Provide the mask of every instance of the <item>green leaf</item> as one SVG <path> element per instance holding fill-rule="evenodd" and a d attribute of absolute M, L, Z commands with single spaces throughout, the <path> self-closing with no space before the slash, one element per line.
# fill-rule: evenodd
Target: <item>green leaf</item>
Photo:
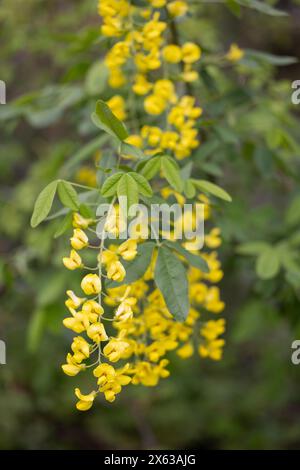
<path fill-rule="evenodd" d="M 57 188 L 59 180 L 55 180 L 45 187 L 39 195 L 35 203 L 33 213 L 31 219 L 31 226 L 34 228 L 40 224 L 48 215 L 51 209 Z"/>
<path fill-rule="evenodd" d="M 183 189 L 183 182 L 181 178 L 179 170 L 175 161 L 172 161 L 172 159 L 167 157 L 162 157 L 161 160 L 161 166 L 164 176 L 168 182 L 176 191 L 181 192 Z"/>
<path fill-rule="evenodd" d="M 143 167 L 140 173 L 147 179 L 149 180 L 153 178 L 160 170 L 161 166 L 161 158 L 157 156 L 158 157 L 154 157 L 147 161 L 145 165 Z"/>
<path fill-rule="evenodd" d="M 72 212 L 69 212 L 64 218 L 60 224 L 59 225 L 54 235 L 54 237 L 55 239 L 59 237 L 65 233 L 72 225 L 72 220 L 73 216 Z"/>
<path fill-rule="evenodd" d="M 284 66 L 293 64 L 298 62 L 298 59 L 296 57 L 286 56 L 280 56 L 255 50 L 247 49 L 245 51 L 246 54 L 246 58 L 250 59 L 255 60 L 258 62 L 263 62 L 268 63 L 272 65 L 279 66 Z"/>
<path fill-rule="evenodd" d="M 161 247 L 159 250 L 156 264 L 154 277 L 156 285 L 161 292 L 168 309 L 177 321 L 185 321 L 189 312 L 190 307 L 188 293 L 188 282 L 185 269 L 181 261 L 167 248 Z"/>
<path fill-rule="evenodd" d="M 195 197 L 196 192 L 195 187 L 193 183 L 190 179 L 189 179 L 185 181 L 184 186 L 184 193 L 186 197 L 190 199 Z"/>
<path fill-rule="evenodd" d="M 200 256 L 202 255 L 196 255 L 190 252 L 183 247 L 182 246 L 179 241 L 178 242 L 167 241 L 163 243 L 169 247 L 169 248 L 173 249 L 178 253 L 184 257 L 189 263 L 190 264 L 205 273 L 209 273 L 209 268 L 207 262 Z"/>
<path fill-rule="evenodd" d="M 226 201 L 231 202 L 232 200 L 231 196 L 223 189 L 217 185 L 208 181 L 204 180 L 197 180 L 193 179 L 192 181 L 196 188 L 203 192 L 211 194 L 217 197 Z"/>
<path fill-rule="evenodd" d="M 106 281 L 106 287 L 110 288 L 118 286 L 125 284 L 130 284 L 142 278 L 148 268 L 150 264 L 155 244 L 154 242 L 149 241 L 138 245 L 136 257 L 131 261 L 121 261 L 126 270 L 126 274 L 125 278 L 122 282 L 110 281 Z"/>
<path fill-rule="evenodd" d="M 238 3 L 242 6 L 244 6 L 258 11 L 265 14 L 272 16 L 287 16 L 289 15 L 285 11 L 279 10 L 266 3 L 262 1 L 256 0 L 237 0 Z"/>
<path fill-rule="evenodd" d="M 140 194 L 147 197 L 151 197 L 153 194 L 152 188 L 148 182 L 145 177 L 135 172 L 129 172 L 128 174 L 135 180 L 138 186 L 138 190 Z"/>
<path fill-rule="evenodd" d="M 27 348 L 31 353 L 36 351 L 40 341 L 45 326 L 46 314 L 45 309 L 36 309 L 33 313 L 29 321 L 29 324 L 27 332 Z"/>
<path fill-rule="evenodd" d="M 279 271 L 280 267 L 280 261 L 276 251 L 271 247 L 262 252 L 257 259 L 256 266 L 256 272 L 259 277 L 264 280 L 270 279 L 276 276 Z"/>
<path fill-rule="evenodd" d="M 133 204 L 137 204 L 139 199 L 138 194 L 138 186 L 135 180 L 128 174 L 123 174 L 123 175 L 120 179 L 117 186 L 117 193 L 120 205 L 123 207 L 123 198 L 126 197 L 126 202 L 127 207 L 124 208 L 127 212 L 127 215 L 130 208 Z"/>
<path fill-rule="evenodd" d="M 240 17 L 241 13 L 241 8 L 237 1 L 238 0 L 227 0 L 226 3 L 226 5 L 228 8 L 235 16 Z"/>
<path fill-rule="evenodd" d="M 88 218 L 94 218 L 94 213 L 92 209 L 88 205 L 81 203 L 79 207 L 79 212 L 83 217 Z M 100 204 L 100 201 L 99 202 Z"/>
<path fill-rule="evenodd" d="M 70 182 L 62 180 L 60 180 L 58 184 L 57 191 L 58 189 L 58 195 L 61 202 L 65 207 L 69 208 L 74 211 L 77 211 L 80 205 L 76 191 Z"/>
<path fill-rule="evenodd" d="M 120 148 L 120 154 L 126 158 L 127 157 L 136 159 L 140 159 L 145 158 L 145 156 L 142 150 L 139 148 L 131 144 L 124 142 L 122 142 Z"/>
<path fill-rule="evenodd" d="M 244 255 L 255 256 L 259 255 L 271 246 L 267 243 L 263 241 L 252 241 L 254 242 L 250 242 L 244 243 L 238 246 L 237 250 L 236 250 L 238 254 Z"/>
<path fill-rule="evenodd" d="M 107 173 L 109 173 L 113 168 L 117 166 L 117 159 L 115 155 L 111 152 L 107 151 L 101 158 L 100 163 L 102 164 L 97 166 L 98 170 L 97 171 L 97 181 L 99 186 L 101 187 L 104 183 L 107 177 Z"/>
<path fill-rule="evenodd" d="M 92 119 L 95 125 L 103 130 L 112 136 L 115 137 L 121 141 L 125 140 L 128 136 L 127 130 L 125 126 L 112 112 L 107 104 L 103 100 L 98 100 L 96 106 L 96 111 L 92 115 Z"/>
<path fill-rule="evenodd" d="M 121 172 L 117 172 L 111 176 L 106 179 L 101 189 L 101 194 L 105 197 L 109 197 L 114 196 L 117 192 L 117 187 L 120 179 L 123 175 L 125 173 Z"/>

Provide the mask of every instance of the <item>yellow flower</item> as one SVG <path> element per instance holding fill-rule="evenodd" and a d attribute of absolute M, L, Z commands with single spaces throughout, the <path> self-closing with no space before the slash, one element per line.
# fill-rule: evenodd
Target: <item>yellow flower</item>
<path fill-rule="evenodd" d="M 126 271 L 124 267 L 119 261 L 115 261 L 110 264 L 107 271 L 107 277 L 112 280 L 120 282 L 124 279 L 126 275 Z"/>
<path fill-rule="evenodd" d="M 83 395 L 78 387 L 75 389 L 75 393 L 76 397 L 80 400 L 76 403 L 76 408 L 81 411 L 85 411 L 89 410 L 92 406 L 95 398 L 96 396 L 96 392 L 94 391 L 87 395 Z"/>
<path fill-rule="evenodd" d="M 186 1 L 182 1 L 176 0 L 177 1 L 173 1 L 167 4 L 167 8 L 170 14 L 174 17 L 181 16 L 186 14 L 188 10 L 188 6 Z"/>
<path fill-rule="evenodd" d="M 80 298 L 77 296 L 75 294 L 72 290 L 69 290 L 65 293 L 68 295 L 69 299 L 66 300 L 65 304 L 70 311 L 72 311 L 72 309 L 76 309 L 80 307 L 85 300 L 85 298 Z"/>
<path fill-rule="evenodd" d="M 79 315 L 75 312 L 74 317 L 70 317 L 66 318 L 63 320 L 63 324 L 66 328 L 70 329 L 78 334 L 83 332 L 84 330 L 85 332 L 85 327 L 84 325 L 81 317 L 79 313 Z"/>
<path fill-rule="evenodd" d="M 85 218 L 78 213 L 74 213 L 73 216 L 73 227 L 76 228 L 86 229 L 87 227 L 93 223 L 93 219 L 89 219 Z"/>
<path fill-rule="evenodd" d="M 70 255 L 69 257 L 64 257 L 63 259 L 63 263 L 66 268 L 70 270 L 74 270 L 82 267 L 83 265 L 82 260 L 80 256 L 75 250 L 71 250 Z"/>
<path fill-rule="evenodd" d="M 201 55 L 201 51 L 200 47 L 195 44 L 191 42 L 186 42 L 182 47 L 182 60 L 186 63 L 190 64 L 195 62 L 200 59 Z"/>
<path fill-rule="evenodd" d="M 94 169 L 88 166 L 82 166 L 76 173 L 75 178 L 78 183 L 84 184 L 92 187 L 96 187 L 97 185 L 97 180 L 96 173 Z"/>
<path fill-rule="evenodd" d="M 242 49 L 241 50 L 237 44 L 231 44 L 230 48 L 228 52 L 225 57 L 230 61 L 233 62 L 237 62 L 241 60 L 244 57 L 245 53 Z"/>
<path fill-rule="evenodd" d="M 114 367 L 106 363 L 102 363 L 94 369 L 93 374 L 97 379 L 98 377 L 97 385 L 102 386 L 113 379 L 116 375 L 116 371 L 115 371 Z"/>
<path fill-rule="evenodd" d="M 98 258 L 99 260 L 99 262 L 101 262 L 105 265 L 109 265 L 114 262 L 118 261 L 118 255 L 113 251 L 109 249 L 103 251 L 100 258 L 100 254 Z"/>
<path fill-rule="evenodd" d="M 88 300 L 83 304 L 82 309 L 83 314 L 87 315 L 89 320 L 89 321 L 93 323 L 97 321 L 98 317 L 102 315 L 104 313 L 104 309 L 103 308 L 99 303 L 94 300 Z"/>
<path fill-rule="evenodd" d="M 175 349 L 176 348 L 178 344 L 177 342 L 170 339 L 165 339 L 162 341 L 156 341 L 154 342 L 146 348 L 146 354 L 150 361 L 153 362 L 157 362 L 160 358 L 161 357 L 165 355 L 166 351 Z"/>
<path fill-rule="evenodd" d="M 128 297 L 123 300 L 122 301 L 116 311 L 115 314 L 116 319 L 122 321 L 126 321 L 131 318 L 132 318 L 133 312 L 132 307 L 136 305 L 137 301 L 137 299 L 133 297 Z"/>
<path fill-rule="evenodd" d="M 70 376 L 75 376 L 81 371 L 85 369 L 85 364 L 79 364 L 75 362 L 70 353 L 68 353 L 67 358 L 67 364 L 63 364 L 62 367 L 63 372 L 67 375 Z"/>
<path fill-rule="evenodd" d="M 82 279 L 81 283 L 81 287 L 84 292 L 86 295 L 99 294 L 101 291 L 102 286 L 101 284 L 101 280 L 97 274 L 88 274 Z"/>
<path fill-rule="evenodd" d="M 181 348 L 177 350 L 177 354 L 180 358 L 185 359 L 186 359 L 192 356 L 194 352 L 194 349 L 192 343 L 185 343 Z"/>
<path fill-rule="evenodd" d="M 104 393 L 105 399 L 109 402 L 114 402 L 116 394 L 120 393 L 122 388 L 120 384 L 118 382 L 112 381 L 110 381 L 105 384 L 106 385 L 101 386 L 99 390 Z"/>
<path fill-rule="evenodd" d="M 180 62 L 182 58 L 182 54 L 181 49 L 180 47 L 174 44 L 171 44 L 164 47 L 162 52 L 165 60 L 170 63 L 178 63 Z"/>
<path fill-rule="evenodd" d="M 153 8 L 161 8 L 165 6 L 167 2 L 166 0 L 149 0 L 149 1 Z"/>
<path fill-rule="evenodd" d="M 110 74 L 108 82 L 111 88 L 119 88 L 125 84 L 126 82 L 126 78 L 122 71 L 119 67 L 111 67 L 110 70 Z"/>
<path fill-rule="evenodd" d="M 222 349 L 225 343 L 226 342 L 222 339 L 218 339 L 210 342 L 206 345 L 200 345 L 198 351 L 200 356 L 206 358 L 208 357 L 216 361 L 220 360 L 222 357 L 223 352 Z"/>
<path fill-rule="evenodd" d="M 205 338 L 210 341 L 214 340 L 225 332 L 225 321 L 224 319 L 220 319 L 216 321 L 212 320 L 208 321 L 202 329 L 201 327 L 200 334 Z"/>
<path fill-rule="evenodd" d="M 137 244 L 136 240 L 130 239 L 128 239 L 128 240 L 121 244 L 118 249 L 118 252 L 123 259 L 127 261 L 131 261 L 132 260 L 136 257 L 137 253 Z"/>
<path fill-rule="evenodd" d="M 168 360 L 164 359 L 157 365 L 153 366 L 148 362 L 144 361 L 137 363 L 134 370 L 135 374 L 131 382 L 135 385 L 141 383 L 146 386 L 156 386 L 160 378 L 165 378 L 169 376 L 169 371 L 165 369 L 169 362 Z"/>
<path fill-rule="evenodd" d="M 74 359 L 76 362 L 80 362 L 85 359 L 89 357 L 90 353 L 89 345 L 85 339 L 80 336 L 74 338 L 72 343 L 71 348 L 74 354 Z"/>
<path fill-rule="evenodd" d="M 88 238 L 84 231 L 80 229 L 74 229 L 73 234 L 73 238 L 72 236 L 70 240 L 71 242 L 71 246 L 76 250 L 80 250 L 87 246 L 88 244 Z"/>
<path fill-rule="evenodd" d="M 205 243 L 208 248 L 214 249 L 220 246 L 222 241 L 221 240 L 220 236 L 221 230 L 218 228 L 216 227 L 212 229 L 209 234 L 205 236 Z"/>
<path fill-rule="evenodd" d="M 113 113 L 117 118 L 121 120 L 125 120 L 126 119 L 125 102 L 122 96 L 118 95 L 114 95 L 107 103 Z"/>
<path fill-rule="evenodd" d="M 159 55 L 159 51 L 155 49 L 154 49 L 147 55 L 140 53 L 139 53 L 134 56 L 134 61 L 136 65 L 139 72 L 144 73 L 148 72 L 149 71 L 158 69 L 161 65 L 160 57 Z"/>
<path fill-rule="evenodd" d="M 143 126 L 141 130 L 141 134 L 144 139 L 147 139 L 150 146 L 157 146 L 159 143 L 162 135 L 162 131 L 160 128 L 156 127 L 147 126 Z"/>
<path fill-rule="evenodd" d="M 155 95 L 160 97 L 168 101 L 172 102 L 176 101 L 175 87 L 172 81 L 167 79 L 161 79 L 156 81 L 154 86 L 154 90 L 153 90 Z"/>
<path fill-rule="evenodd" d="M 205 299 L 205 308 L 209 311 L 215 313 L 219 313 L 224 310 L 225 306 L 224 302 L 220 300 L 220 292 L 218 288 L 214 286 L 209 289 Z"/>
<path fill-rule="evenodd" d="M 99 322 L 98 322 L 90 325 L 87 330 L 87 334 L 94 342 L 98 344 L 101 341 L 106 341 L 108 340 L 108 336 L 107 335 L 103 324 Z"/>
<path fill-rule="evenodd" d="M 132 88 L 135 94 L 142 95 L 148 94 L 151 89 L 153 85 L 151 84 L 143 74 L 137 74 L 135 78 L 134 84 L 133 84 Z"/>
<path fill-rule="evenodd" d="M 142 138 L 138 135 L 131 135 L 125 140 L 126 142 L 139 148 L 142 148 L 143 142 Z"/>
<path fill-rule="evenodd" d="M 190 82 L 196 81 L 199 77 L 199 75 L 197 71 L 193 70 L 192 69 L 190 64 L 185 64 L 184 69 L 184 70 L 181 76 L 184 81 L 189 83 Z"/>

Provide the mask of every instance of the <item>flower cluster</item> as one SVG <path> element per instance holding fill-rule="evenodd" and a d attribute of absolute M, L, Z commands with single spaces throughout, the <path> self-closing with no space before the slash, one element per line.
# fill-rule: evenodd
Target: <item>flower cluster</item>
<path fill-rule="evenodd" d="M 88 219 L 75 212 L 73 216 L 73 235 L 70 240 L 71 248 L 69 256 L 62 259 L 66 269 L 88 271 L 81 279 L 81 294 L 68 290 L 66 304 L 70 314 L 63 322 L 64 326 L 75 333 L 63 370 L 69 377 L 91 369 L 97 385 L 93 391 L 85 395 L 76 387 L 77 409 L 84 411 L 90 409 L 97 395 L 102 393 L 108 402 L 113 402 L 124 386 L 133 385 L 156 386 L 161 379 L 169 376 L 168 364 L 173 353 L 185 360 L 197 352 L 201 358 L 220 360 L 225 341 L 221 336 L 225 330 L 225 320 L 221 318 L 213 319 L 225 309 L 217 284 L 222 280 L 223 273 L 216 249 L 221 245 L 221 231 L 214 226 L 205 236 L 205 247 L 200 250 L 194 248 L 192 243 L 182 242 L 182 246 L 207 263 L 207 273 L 185 261 L 189 286 L 190 309 L 184 322 L 177 322 L 169 311 L 163 297 L 154 280 L 157 252 L 155 247 L 150 264 L 138 280 L 126 284 L 126 269 L 135 259 L 146 241 L 129 239 L 122 243 L 118 238 L 120 231 L 119 209 L 113 199 L 111 204 L 117 217 L 106 216 L 100 240 L 95 235 L 96 219 Z M 99 12 L 102 18 L 102 34 L 115 41 L 104 59 L 109 71 L 109 84 L 112 89 L 121 89 L 107 103 L 115 116 L 122 120 L 130 118 L 131 108 L 127 113 L 124 96 L 128 92 L 148 117 L 126 141 L 142 149 L 146 155 L 154 155 L 162 151 L 179 160 L 189 157 L 200 144 L 197 128 L 202 109 L 190 93 L 190 84 L 199 78 L 195 65 L 201 58 L 201 49 L 197 44 L 190 42 L 180 44 L 174 31 L 177 17 L 185 15 L 188 11 L 187 1 L 148 0 L 148 7 L 137 7 L 127 0 L 99 0 Z M 172 188 L 159 186 L 158 190 L 165 201 L 173 198 L 183 206 L 187 197 Z M 200 201 L 205 203 L 204 220 L 209 221 L 212 212 L 209 198 L 199 194 Z M 83 253 L 95 253 L 96 264 L 93 268 L 86 266 Z M 174 235 L 180 225 L 184 225 L 193 215 L 185 215 L 174 227 Z M 236 61 L 239 52 L 234 48 L 227 60 Z M 106 240 L 105 234 L 115 235 L 117 242 L 111 243 Z"/>

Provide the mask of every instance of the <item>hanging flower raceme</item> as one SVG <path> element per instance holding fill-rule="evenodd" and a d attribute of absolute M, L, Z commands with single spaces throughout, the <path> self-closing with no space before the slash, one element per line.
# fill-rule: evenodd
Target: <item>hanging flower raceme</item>
<path fill-rule="evenodd" d="M 109 402 L 113 402 L 124 387 L 130 384 L 153 387 L 170 374 L 168 366 L 174 356 L 186 360 L 195 354 L 216 361 L 221 359 L 224 344 L 225 320 L 217 317 L 225 308 L 217 285 L 224 276 L 216 249 L 221 245 L 221 230 L 212 225 L 203 238 L 204 246 L 199 246 L 198 238 L 180 238 L 179 233 L 188 226 L 194 228 L 200 223 L 210 223 L 212 207 L 206 194 L 212 186 L 214 195 L 230 196 L 210 183 L 205 185 L 189 176 L 182 182 L 179 163 L 193 154 L 200 144 L 199 133 L 199 119 L 204 111 L 191 93 L 191 84 L 198 79 L 197 64 L 201 59 L 201 47 L 190 41 L 178 43 L 178 34 L 174 34 L 177 18 L 188 14 L 188 1 L 148 0 L 147 7 L 139 7 L 126 0 L 99 0 L 99 13 L 102 19 L 102 34 L 112 39 L 112 45 L 105 58 L 105 63 L 109 71 L 109 86 L 116 91 L 96 115 L 94 122 L 120 140 L 118 161 L 110 176 L 105 175 L 112 169 L 103 170 L 104 181 L 98 190 L 76 184 L 99 195 L 99 189 L 110 207 L 104 216 L 95 215 L 94 203 L 90 203 L 89 211 L 79 203 L 76 212 L 68 198 L 68 203 L 73 212 L 69 254 L 63 258 L 64 267 L 81 275 L 75 291 L 67 290 L 66 307 L 69 313 L 63 321 L 64 326 L 75 334 L 62 369 L 70 377 L 91 373 L 95 380 L 95 387 L 83 394 L 80 388 L 75 388 L 77 410 L 84 411 L 91 409 L 97 395 L 102 395 Z M 199 203 L 204 204 L 204 211 L 196 216 L 193 211 L 183 213 L 174 223 L 168 235 L 160 226 L 156 232 L 153 228 L 155 220 L 151 217 L 142 235 L 138 222 L 133 232 L 140 236 L 123 238 L 124 226 L 123 210 L 120 197 L 125 191 L 132 203 L 152 195 L 152 188 L 148 182 L 157 177 L 156 195 L 170 205 L 175 202 L 182 208 L 191 201 L 193 210 Z M 238 51 L 233 45 L 226 58 L 231 61 L 238 60 Z M 129 135 L 120 121 L 128 119 L 135 132 Z M 57 186 L 63 184 L 74 202 L 74 189 L 68 187 L 72 183 L 58 181 Z M 136 122 L 134 108 L 136 102 L 139 113 L 143 112 L 145 117 Z M 142 153 L 142 161 L 135 166 L 135 158 Z M 96 165 L 102 172 L 102 154 Z M 122 158 L 127 159 L 125 170 L 120 163 Z M 132 106 L 126 106 L 127 100 L 131 98 Z M 147 239 L 154 234 L 155 241 Z"/>

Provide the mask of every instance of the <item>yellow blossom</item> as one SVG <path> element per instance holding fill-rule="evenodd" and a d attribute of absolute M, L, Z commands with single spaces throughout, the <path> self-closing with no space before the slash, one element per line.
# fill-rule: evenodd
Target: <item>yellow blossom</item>
<path fill-rule="evenodd" d="M 107 272 L 107 277 L 112 280 L 120 282 L 124 279 L 126 275 L 126 271 L 123 265 L 118 261 L 116 261 L 109 264 Z"/>
<path fill-rule="evenodd" d="M 95 398 L 96 396 L 96 392 L 94 391 L 87 395 L 83 395 L 78 387 L 75 389 L 75 393 L 76 397 L 80 400 L 76 403 L 76 408 L 81 411 L 85 411 L 89 410 L 92 406 Z"/>
<path fill-rule="evenodd" d="M 177 354 L 180 358 L 185 359 L 186 359 L 192 356 L 194 352 L 194 348 L 192 344 L 193 343 L 187 343 L 177 350 Z"/>
<path fill-rule="evenodd" d="M 237 62 L 241 60 L 244 56 L 245 52 L 241 49 L 239 47 L 237 44 L 231 44 L 230 48 L 228 52 L 225 57 L 230 61 L 233 62 Z"/>
<path fill-rule="evenodd" d="M 199 60 L 201 56 L 201 50 L 199 46 L 194 43 L 190 42 L 186 42 L 182 47 L 182 58 L 183 62 L 188 63 L 188 64 L 193 63 Z"/>
<path fill-rule="evenodd" d="M 80 307 L 85 300 L 85 298 L 80 298 L 77 296 L 75 294 L 72 290 L 69 290 L 66 292 L 69 298 L 66 300 L 65 305 L 66 305 L 68 309 L 76 309 Z"/>
<path fill-rule="evenodd" d="M 218 339 L 210 342 L 205 345 L 200 345 L 198 350 L 200 356 L 206 358 L 208 357 L 216 361 L 220 360 L 222 357 L 223 352 L 222 349 L 225 343 L 226 342 L 222 339 Z"/>
<path fill-rule="evenodd" d="M 73 216 L 73 227 L 77 228 L 86 229 L 87 227 L 93 223 L 93 221 L 94 220 L 85 218 L 78 213 L 74 213 Z"/>
<path fill-rule="evenodd" d="M 65 374 L 69 376 L 75 376 L 80 372 L 85 369 L 85 365 L 83 364 L 79 364 L 73 359 L 71 354 L 69 353 L 68 352 L 67 359 L 67 363 L 62 365 L 62 369 Z"/>
<path fill-rule="evenodd" d="M 174 44 L 170 44 L 170 45 L 165 46 L 162 52 L 163 54 L 164 59 L 168 62 L 172 63 L 176 63 L 180 62 L 182 58 L 182 54 L 181 49 L 180 47 Z"/>
<path fill-rule="evenodd" d="M 133 260 L 136 257 L 137 253 L 137 244 L 136 240 L 130 239 L 127 240 L 120 245 L 118 249 L 118 253 L 124 260 L 129 261 Z"/>
<path fill-rule="evenodd" d="M 136 135 L 131 135 L 126 139 L 126 143 L 128 143 L 135 146 L 139 148 L 141 148 L 143 144 L 143 141 L 140 135 L 134 134 Z"/>
<path fill-rule="evenodd" d="M 152 88 L 153 85 L 149 82 L 145 76 L 146 75 L 141 74 L 137 74 L 132 88 L 135 93 L 139 95 L 144 95 L 148 93 L 149 93 Z"/>
<path fill-rule="evenodd" d="M 205 236 L 205 243 L 207 247 L 214 249 L 220 246 L 221 245 L 221 241 L 220 234 L 221 232 L 219 228 L 216 227 L 212 229 L 209 234 Z"/>
<path fill-rule="evenodd" d="M 167 106 L 167 102 L 163 97 L 153 94 L 147 97 L 144 102 L 144 106 L 145 110 L 148 114 L 154 115 L 158 115 L 164 112 Z"/>
<path fill-rule="evenodd" d="M 118 338 L 112 338 L 106 345 L 103 350 L 104 355 L 112 362 L 117 362 L 122 356 L 122 355 L 126 350 L 129 346 L 128 342 Z"/>
<path fill-rule="evenodd" d="M 174 17 L 181 16 L 186 14 L 188 10 L 188 6 L 186 1 L 174 0 L 176 1 L 171 1 L 171 2 L 167 4 L 167 8 L 170 14 Z"/>
<path fill-rule="evenodd" d="M 125 102 L 122 96 L 118 95 L 114 95 L 107 103 L 113 113 L 117 118 L 121 120 L 125 120 L 126 119 Z"/>
<path fill-rule="evenodd" d="M 70 255 L 69 257 L 63 257 L 63 263 L 66 268 L 70 270 L 74 270 L 82 267 L 83 265 L 82 260 L 80 256 L 75 250 L 71 250 Z"/>
<path fill-rule="evenodd" d="M 115 377 L 116 373 L 114 367 L 106 363 L 103 363 L 99 365 L 94 369 L 93 374 L 98 380 L 97 382 L 99 386 L 102 386 L 109 382 Z"/>
<path fill-rule="evenodd" d="M 97 344 L 101 341 L 107 341 L 108 339 L 103 323 L 98 322 L 92 324 L 88 327 L 87 332 L 88 337 L 92 339 Z"/>
<path fill-rule="evenodd" d="M 70 240 L 71 242 L 71 246 L 76 250 L 80 250 L 84 248 L 88 245 L 88 238 L 84 231 L 80 229 L 74 229 L 73 234 L 73 238 L 72 236 Z"/>

